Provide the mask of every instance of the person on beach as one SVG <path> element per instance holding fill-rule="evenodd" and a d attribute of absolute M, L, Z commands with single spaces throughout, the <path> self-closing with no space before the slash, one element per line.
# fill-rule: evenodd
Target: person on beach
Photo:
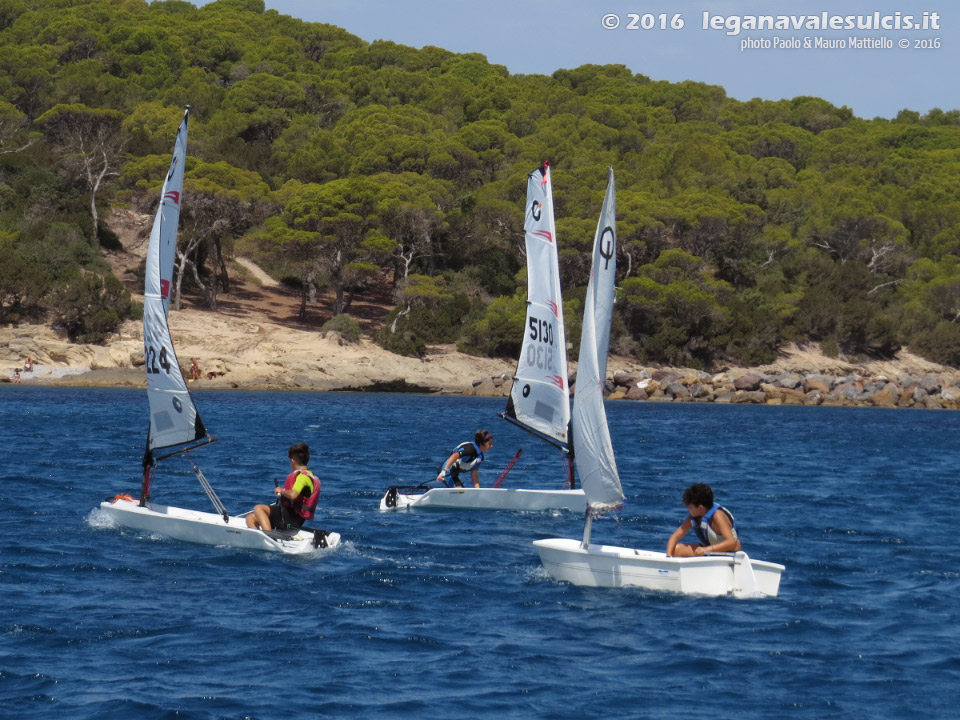
<path fill-rule="evenodd" d="M 707 483 L 694 483 L 683 492 L 682 500 L 688 511 L 688 516 L 669 538 L 666 551 L 667 556 L 676 557 L 696 557 L 711 553 L 734 552 L 739 551 L 741 547 L 733 516 L 729 510 L 715 503 L 712 489 Z M 691 528 L 694 529 L 700 542 L 696 544 L 678 543 Z"/>
<path fill-rule="evenodd" d="M 190 380 L 196 380 L 200 379 L 201 375 L 201 371 L 197 362 L 195 358 L 191 358 L 191 365 L 189 370 Z"/>
<path fill-rule="evenodd" d="M 493 436 L 488 430 L 477 430 L 473 441 L 461 443 L 444 462 L 439 469 L 436 481 L 447 486 L 446 477 L 449 472 L 454 486 L 462 488 L 463 484 L 460 479 L 460 474 L 469 470 L 473 487 L 480 488 L 478 468 L 485 458 L 485 453 L 491 451 L 493 444 Z"/>
<path fill-rule="evenodd" d="M 20 384 L 21 382 L 21 377 L 19 369 L 15 369 L 13 373 L 12 379 L 12 383 L 15 384 Z"/>
<path fill-rule="evenodd" d="M 248 528 L 266 530 L 296 528 L 300 528 L 304 521 L 313 519 L 321 488 L 320 480 L 307 468 L 310 457 L 309 446 L 303 442 L 291 446 L 288 451 L 291 470 L 285 481 L 283 488 L 275 487 L 274 491 L 279 501 L 272 505 L 258 504 L 246 518 Z"/>
<path fill-rule="evenodd" d="M 33 365 L 31 357 L 27 357 L 24 363 L 23 372 L 33 372 Z"/>

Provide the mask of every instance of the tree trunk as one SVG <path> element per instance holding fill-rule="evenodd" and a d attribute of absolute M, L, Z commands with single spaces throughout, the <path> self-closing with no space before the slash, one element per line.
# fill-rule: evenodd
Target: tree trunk
<path fill-rule="evenodd" d="M 225 293 L 229 293 L 230 289 L 229 285 L 230 283 L 228 274 L 223 255 L 221 242 L 219 236 L 215 241 L 216 258 L 220 269 L 220 284 L 221 290 Z"/>
<path fill-rule="evenodd" d="M 412 308 L 411 309 L 411 305 L 408 304 L 407 308 L 399 313 L 397 315 L 391 325 L 391 330 L 390 328 L 391 335 L 395 333 L 398 322 L 400 318 L 410 313 Z"/>
<path fill-rule="evenodd" d="M 216 286 L 215 277 L 209 289 L 200 279 L 198 268 L 195 262 L 190 263 L 195 281 L 203 292 L 209 306 L 212 310 L 217 311 Z"/>
<path fill-rule="evenodd" d="M 184 251 L 176 249 L 176 254 L 179 260 L 175 272 L 176 276 L 175 289 L 175 308 L 178 312 L 181 307 L 181 289 L 184 270 L 186 265 L 189 264 L 193 267 L 194 275 L 197 275 L 195 264 L 190 258 L 190 255 L 194 253 L 203 238 L 192 241 Z"/>
<path fill-rule="evenodd" d="M 300 305 L 298 315 L 298 319 L 302 322 L 306 322 L 306 309 L 308 300 L 315 303 L 315 293 L 316 291 L 314 283 L 315 272 L 312 268 L 303 270 L 301 276 Z"/>

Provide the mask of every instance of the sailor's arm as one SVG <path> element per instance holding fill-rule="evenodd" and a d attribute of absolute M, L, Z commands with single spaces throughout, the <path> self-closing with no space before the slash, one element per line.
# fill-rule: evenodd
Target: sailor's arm
<path fill-rule="evenodd" d="M 443 464 L 441 470 L 436 479 L 440 482 L 444 482 L 445 477 L 454 463 L 459 459 L 460 455 L 459 451 L 454 451 Z"/>
<path fill-rule="evenodd" d="M 692 522 L 688 517 L 672 534 L 668 540 L 666 552 L 666 556 L 673 556 L 677 544 L 692 527 Z"/>
<path fill-rule="evenodd" d="M 711 526 L 715 532 L 723 537 L 723 540 L 715 544 L 707 546 L 703 548 L 697 548 L 701 551 L 694 554 L 699 554 L 729 552 L 735 552 L 741 549 L 740 541 L 734 536 L 732 526 L 726 512 L 718 511 L 714 515 L 711 521 Z"/>

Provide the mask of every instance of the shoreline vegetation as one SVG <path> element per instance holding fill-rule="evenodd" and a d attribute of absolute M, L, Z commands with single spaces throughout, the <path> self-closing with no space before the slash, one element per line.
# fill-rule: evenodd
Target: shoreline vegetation
<path fill-rule="evenodd" d="M 204 372 L 196 387 L 413 390 L 502 394 L 515 368 L 525 310 L 524 189 L 529 172 L 548 161 L 552 169 L 560 277 L 568 335 L 575 341 L 589 278 L 594 235 L 608 168 L 617 172 L 617 297 L 610 339 L 624 396 L 736 402 L 891 402 L 923 406 L 953 403 L 954 373 L 931 366 L 879 369 L 856 358 L 901 358 L 901 347 L 933 362 L 960 369 L 960 109 L 899 110 L 895 117 L 865 118 L 816 96 L 738 101 L 719 85 L 658 80 L 623 64 L 587 64 L 543 74 L 514 74 L 480 54 L 365 40 L 341 28 L 281 14 L 260 0 L 216 0 L 202 4 L 113 0 L 17 0 L 0 10 L 0 79 L 0 325 L 60 327 L 75 343 L 109 343 L 104 350 L 38 346 L 13 330 L 0 369 L 18 367 L 31 355 L 39 366 L 25 382 L 141 384 L 139 331 L 129 323 L 142 314 L 143 257 L 178 126 L 191 108 L 170 303 L 209 311 L 195 318 L 201 342 L 186 336 L 191 315 L 177 315 L 174 341 L 183 367 L 195 356 Z M 804 352 L 817 345 L 833 360 L 783 368 L 791 340 Z M 667 366 L 721 369 L 712 376 L 685 370 L 663 376 Z M 244 321 L 236 332 L 223 327 L 229 316 Z M 453 347 L 488 359 L 462 358 Z"/>
<path fill-rule="evenodd" d="M 201 369 L 201 378 L 190 382 L 191 389 L 421 392 L 451 395 L 507 397 L 516 362 L 503 359 L 476 357 L 457 352 L 454 345 L 430 346 L 422 359 L 390 354 L 368 339 L 348 343 L 336 332 L 321 333 L 278 325 L 256 312 L 241 318 L 189 309 L 169 315 L 180 364 L 186 378 L 193 357 Z M 825 356 L 815 344 L 802 347 L 786 346 L 775 363 L 753 368 L 728 367 L 712 373 L 684 368 L 649 367 L 617 355 L 610 357 L 606 398 L 645 402 L 708 402 L 732 404 L 867 406 L 960 410 L 960 372 L 902 351 L 892 359 L 857 362 Z M 33 372 L 21 372 L 21 384 L 82 387 L 145 387 L 141 323 L 127 320 L 105 345 L 72 344 L 45 325 L 27 325 L 0 328 L 0 383 L 11 383 L 14 372 L 30 356 L 34 365 Z M 575 392 L 575 363 L 571 363 L 571 383 Z"/>
<path fill-rule="evenodd" d="M 617 172 L 617 303 L 611 328 L 611 396 L 679 401 L 953 406 L 957 375 L 944 367 L 915 363 L 899 349 L 960 369 L 960 197 L 957 180 L 960 109 L 900 110 L 894 118 L 862 118 L 817 96 L 737 101 L 721 85 L 657 80 L 622 64 L 587 64 L 543 74 L 514 74 L 480 54 L 362 39 L 336 26 L 280 14 L 260 0 L 217 0 L 205 3 L 33 0 L 6 4 L 0 15 L 3 93 L 0 105 L 0 325 L 12 326 L 0 370 L 21 366 L 31 356 L 39 367 L 20 382 L 142 385 L 140 329 L 145 248 L 177 129 L 191 107 L 170 303 L 208 312 L 174 317 L 174 343 L 184 368 L 196 357 L 203 373 L 193 387 L 506 393 L 519 348 L 527 260 L 521 247 L 526 177 L 545 161 L 552 167 L 560 277 L 568 335 L 575 341 L 590 273 L 590 255 L 608 167 Z M 64 349 L 40 324 L 60 328 L 74 342 L 106 345 Z M 785 367 L 816 347 L 831 359 Z M 857 359 L 896 358 L 890 368 Z M 722 370 L 706 375 L 670 365 Z"/>

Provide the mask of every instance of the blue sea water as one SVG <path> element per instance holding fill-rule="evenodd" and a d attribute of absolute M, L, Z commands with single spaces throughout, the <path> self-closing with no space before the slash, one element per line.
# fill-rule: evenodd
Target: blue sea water
<path fill-rule="evenodd" d="M 221 441 L 192 455 L 234 514 L 270 498 L 274 480 L 287 474 L 286 447 L 304 440 L 316 450 L 311 465 L 325 483 L 316 524 L 342 533 L 343 546 L 308 559 L 187 544 L 111 527 L 95 508 L 108 495 L 138 491 L 147 409 L 143 390 L 0 388 L 0 709 L 10 718 L 657 718 L 953 718 L 960 692 L 960 552 L 957 547 L 959 413 L 904 410 L 608 403 L 607 412 L 628 503 L 618 516 L 595 524 L 594 541 L 657 550 L 684 516 L 679 494 L 691 481 L 707 481 L 734 512 L 751 556 L 786 564 L 779 597 L 761 600 L 707 599 L 636 590 L 587 589 L 554 582 L 543 572 L 531 540 L 547 537 L 580 537 L 583 518 L 574 513 L 379 512 L 377 502 L 388 485 L 427 480 L 448 450 L 485 425 L 497 436 L 480 478 L 489 485 L 521 445 L 525 451 L 505 484 L 560 487 L 566 470 L 556 453 L 497 418 L 499 400 L 408 395 L 200 392 L 196 396 L 205 424 Z M 205 510 L 210 507 L 187 462 L 175 458 L 159 466 L 154 499 Z"/>

